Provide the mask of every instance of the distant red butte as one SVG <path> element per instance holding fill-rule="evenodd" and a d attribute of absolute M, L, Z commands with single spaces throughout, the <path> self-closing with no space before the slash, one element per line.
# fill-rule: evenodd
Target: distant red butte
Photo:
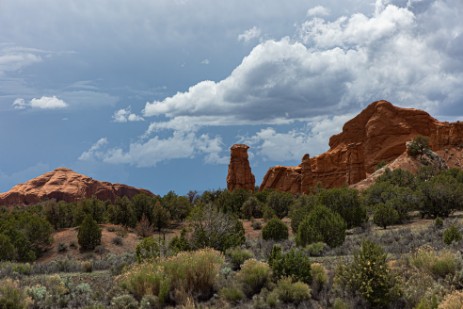
<path fill-rule="evenodd" d="M 32 205 L 47 200 L 54 199 L 58 201 L 74 202 L 88 198 L 95 198 L 101 200 L 114 202 L 116 198 L 126 196 L 130 198 L 140 193 L 146 194 L 150 196 L 155 196 L 152 192 L 144 189 L 140 189 L 122 184 L 115 184 L 95 180 L 89 177 L 75 172 L 70 169 L 61 167 L 30 180 L 24 183 L 14 186 L 10 191 L 0 194 L 0 205 L 7 206 L 15 206 Z"/>
<path fill-rule="evenodd" d="M 387 163 L 392 162 L 406 151 L 406 142 L 411 140 L 418 135 L 428 136 L 432 150 L 439 154 L 452 152 L 459 153 L 463 145 L 463 122 L 452 123 L 441 122 L 430 116 L 427 112 L 416 109 L 398 107 L 386 101 L 373 102 L 359 114 L 344 125 L 342 132 L 331 137 L 329 143 L 330 149 L 326 152 L 311 159 L 308 154 L 304 156 L 300 165 L 296 166 L 277 166 L 270 168 L 264 178 L 259 190 L 270 189 L 289 192 L 296 194 L 309 192 L 311 187 L 318 184 L 326 188 L 338 187 L 355 184 L 362 180 L 375 171 L 377 165 L 382 162 Z M 460 167 L 460 157 L 442 156 L 449 167 Z"/>

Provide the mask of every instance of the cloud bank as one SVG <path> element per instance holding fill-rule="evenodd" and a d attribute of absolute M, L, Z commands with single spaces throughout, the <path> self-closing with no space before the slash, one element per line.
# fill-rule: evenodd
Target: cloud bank
<path fill-rule="evenodd" d="M 34 98 L 28 102 L 21 98 L 17 98 L 13 103 L 12 106 L 16 109 L 22 110 L 27 108 L 47 110 L 62 109 L 67 108 L 68 104 L 64 101 L 54 96 L 51 97 L 43 96 L 40 98 Z"/>
<path fill-rule="evenodd" d="M 378 0 L 371 15 L 358 13 L 330 20 L 325 18 L 330 12 L 323 7 L 315 7 L 308 10 L 309 19 L 298 26 L 296 34 L 290 37 L 269 40 L 259 43 L 227 77 L 219 81 L 204 80 L 192 86 L 188 90 L 163 99 L 146 103 L 143 113 L 143 117 L 154 119 L 146 133 L 147 142 L 131 144 L 127 150 L 118 148 L 105 153 L 104 160 L 108 162 L 141 165 L 155 165 L 162 159 L 183 158 L 206 153 L 212 148 L 219 157 L 222 152 L 218 138 L 206 138 L 202 140 L 201 129 L 209 127 L 246 126 L 268 126 L 249 137 L 241 138 L 255 147 L 264 159 L 275 160 L 299 159 L 306 152 L 317 154 L 325 150 L 329 135 L 335 133 L 346 119 L 344 115 L 354 114 L 372 101 L 386 99 L 396 104 L 421 108 L 433 112 L 460 105 L 463 98 L 462 79 L 463 58 L 455 56 L 462 53 L 463 6 L 456 0 L 440 1 L 399 1 L 391 2 Z M 246 42 L 260 36 L 260 29 L 253 27 L 240 35 L 238 39 Z M 157 134 L 167 130 L 171 132 L 170 138 L 163 138 Z M 202 148 L 191 142 L 215 146 Z M 292 126 L 292 129 L 282 129 L 282 125 Z M 325 147 L 319 141 L 322 137 Z"/>

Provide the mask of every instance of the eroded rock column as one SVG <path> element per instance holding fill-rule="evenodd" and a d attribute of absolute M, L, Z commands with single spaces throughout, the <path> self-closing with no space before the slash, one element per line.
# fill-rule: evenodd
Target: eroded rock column
<path fill-rule="evenodd" d="M 230 148 L 231 154 L 230 162 L 228 170 L 227 181 L 227 187 L 230 192 L 237 189 L 243 189 L 251 191 L 254 191 L 255 185 L 255 178 L 252 173 L 251 168 L 249 163 L 247 150 L 249 149 L 249 146 L 242 144 L 235 144 Z"/>

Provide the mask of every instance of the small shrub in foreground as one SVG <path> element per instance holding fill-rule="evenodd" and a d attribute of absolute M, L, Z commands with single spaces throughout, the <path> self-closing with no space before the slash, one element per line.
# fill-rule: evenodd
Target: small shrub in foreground
<path fill-rule="evenodd" d="M 292 303 L 297 305 L 306 300 L 310 299 L 311 291 L 308 285 L 300 281 L 294 282 L 289 277 L 280 279 L 277 283 L 277 287 L 273 290 L 271 294 L 276 294 L 278 300 L 284 303 Z"/>
<path fill-rule="evenodd" d="M 433 276 L 435 278 L 445 278 L 448 274 L 452 275 L 461 269 L 462 265 L 460 264 L 462 263 L 460 255 L 457 253 L 452 252 L 448 250 L 443 250 L 436 252 L 433 248 L 429 247 L 421 247 L 410 256 L 409 261 L 411 265 L 415 267 L 419 270 Z"/>
<path fill-rule="evenodd" d="M 159 244 L 155 241 L 153 237 L 146 237 L 137 245 L 136 250 L 136 254 L 137 260 L 140 264 L 143 260 L 152 259 L 160 256 L 160 251 Z"/>
<path fill-rule="evenodd" d="M 243 263 L 248 259 L 253 258 L 254 256 L 252 252 L 246 249 L 238 248 L 240 247 L 237 247 L 233 248 L 227 249 L 226 254 L 230 259 L 230 260 L 233 270 L 238 270 Z"/>
<path fill-rule="evenodd" d="M 25 293 L 19 286 L 18 282 L 14 281 L 10 279 L 5 279 L 0 282 L 0 308 L 11 309 L 24 309 L 28 307 L 29 301 Z"/>
<path fill-rule="evenodd" d="M 454 225 L 452 225 L 444 231 L 443 236 L 443 240 L 445 244 L 449 245 L 453 242 L 459 242 L 462 238 L 462 236 L 458 228 Z"/>
<path fill-rule="evenodd" d="M 309 257 L 305 256 L 300 250 L 292 249 L 286 253 L 282 253 L 282 249 L 278 246 L 274 246 L 269 259 L 269 263 L 272 269 L 273 273 L 276 278 L 287 277 L 292 277 L 297 280 L 310 284 L 312 280 L 311 273 L 311 266 L 310 262 Z"/>
<path fill-rule="evenodd" d="M 439 304 L 438 309 L 459 309 L 463 308 L 463 291 L 455 291 L 445 296 L 444 300 Z"/>
<path fill-rule="evenodd" d="M 137 309 L 139 308 L 138 303 L 134 297 L 128 294 L 124 294 L 126 295 L 122 295 L 114 297 L 111 301 L 111 308 L 118 309 Z"/>
<path fill-rule="evenodd" d="M 261 289 L 270 281 L 270 277 L 271 271 L 270 266 L 266 263 L 258 261 L 254 259 L 247 259 L 243 264 L 240 271 L 238 272 L 237 277 L 238 282 L 242 285 L 244 293 L 249 297 L 250 297 L 260 292 Z"/>

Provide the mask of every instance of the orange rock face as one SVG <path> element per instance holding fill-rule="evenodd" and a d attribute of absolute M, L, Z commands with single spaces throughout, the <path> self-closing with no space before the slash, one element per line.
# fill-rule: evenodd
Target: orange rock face
<path fill-rule="evenodd" d="M 230 148 L 231 152 L 231 157 L 229 166 L 228 170 L 227 183 L 227 187 L 230 192 L 236 189 L 243 189 L 247 190 L 254 191 L 255 185 L 255 178 L 252 173 L 251 168 L 249 163 L 247 150 L 249 149 L 249 146 L 242 144 L 235 144 Z"/>
<path fill-rule="evenodd" d="M 38 203 L 45 200 L 54 199 L 58 201 L 74 202 L 80 200 L 93 197 L 102 200 L 114 201 L 118 197 L 126 196 L 130 198 L 139 193 L 144 193 L 151 196 L 155 195 L 149 191 L 121 184 L 114 184 L 107 182 L 100 182 L 84 175 L 79 174 L 67 168 L 58 168 L 36 178 L 15 186 L 8 192 L 0 194 L 0 205 L 4 205 L 8 206 L 15 205 L 30 205 Z"/>
<path fill-rule="evenodd" d="M 331 137 L 329 142 L 330 148 L 327 152 L 312 158 L 304 157 L 302 163 L 297 167 L 286 167 L 278 166 L 269 169 L 259 189 L 273 189 L 297 193 L 307 193 L 309 187 L 318 184 L 324 187 L 328 188 L 354 184 L 362 180 L 375 171 L 376 166 L 381 162 L 391 162 L 406 151 L 406 142 L 411 140 L 418 135 L 428 136 L 431 148 L 435 151 L 463 146 L 463 123 L 459 122 L 455 123 L 440 122 L 425 112 L 420 110 L 397 107 L 386 101 L 378 101 L 371 104 L 358 115 L 344 125 L 342 132 Z"/>

